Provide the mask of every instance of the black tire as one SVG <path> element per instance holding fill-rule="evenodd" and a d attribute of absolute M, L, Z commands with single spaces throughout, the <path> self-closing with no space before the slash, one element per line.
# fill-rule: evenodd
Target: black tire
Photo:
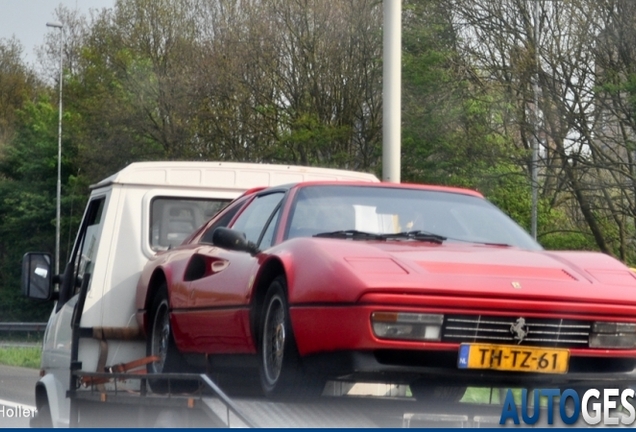
<path fill-rule="evenodd" d="M 418 401 L 427 403 L 440 404 L 455 403 L 460 401 L 466 392 L 467 386 L 454 386 L 440 385 L 436 383 L 428 383 L 425 381 L 417 381 L 410 384 L 411 393 Z"/>
<path fill-rule="evenodd" d="M 167 373 L 173 373 L 177 372 L 184 373 L 190 372 L 190 369 L 184 361 L 176 346 L 170 324 L 170 309 L 166 285 L 164 284 L 158 289 L 150 310 L 150 326 L 146 341 L 146 350 L 147 356 L 157 356 L 161 360 L 147 364 L 147 370 L 148 374 Z M 148 380 L 151 390 L 158 393 L 175 392 L 192 392 L 198 389 L 198 383 L 193 381 L 153 379 Z"/>
<path fill-rule="evenodd" d="M 53 428 L 51 413 L 49 405 L 46 399 L 38 409 L 34 417 L 31 418 L 30 423 L 31 428 Z"/>
<path fill-rule="evenodd" d="M 263 393 L 258 370 L 250 368 L 245 368 L 243 369 L 237 369 L 227 372 L 215 375 L 211 378 L 227 395 L 232 397 L 253 398 L 259 398 L 263 397 Z"/>
<path fill-rule="evenodd" d="M 267 397 L 283 399 L 306 399 L 321 396 L 326 381 L 317 375 L 305 373 L 300 360 L 290 322 L 288 305 L 286 295 L 286 283 L 284 277 L 279 276 L 271 283 L 267 292 L 260 317 L 258 347 L 260 381 L 263 392 Z"/>

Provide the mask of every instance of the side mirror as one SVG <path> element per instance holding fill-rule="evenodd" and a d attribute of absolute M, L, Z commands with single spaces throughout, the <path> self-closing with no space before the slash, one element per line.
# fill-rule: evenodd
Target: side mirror
<path fill-rule="evenodd" d="M 51 273 L 51 255 L 47 253 L 36 253 L 30 252 L 23 255 L 22 266 L 22 271 L 21 284 L 22 294 L 28 298 L 40 300 L 50 300 L 53 296 L 53 276 Z"/>
<path fill-rule="evenodd" d="M 241 232 L 227 228 L 221 227 L 215 229 L 212 235 L 212 243 L 216 246 L 229 250 L 247 252 L 253 255 L 257 255 L 260 251 L 254 243 L 247 240 L 245 234 Z"/>

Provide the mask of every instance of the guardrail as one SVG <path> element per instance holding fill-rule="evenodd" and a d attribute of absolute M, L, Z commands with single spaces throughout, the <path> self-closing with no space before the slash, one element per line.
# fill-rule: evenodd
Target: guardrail
<path fill-rule="evenodd" d="M 29 322 L 0 322 L 0 332 L 44 332 L 48 323 Z"/>

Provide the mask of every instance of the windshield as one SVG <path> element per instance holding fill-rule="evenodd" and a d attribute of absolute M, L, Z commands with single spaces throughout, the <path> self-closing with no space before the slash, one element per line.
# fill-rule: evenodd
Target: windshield
<path fill-rule="evenodd" d="M 292 207 L 290 220 L 287 231 L 287 238 L 317 236 L 328 237 L 331 232 L 335 238 L 350 238 L 354 236 L 337 233 L 343 231 L 379 234 L 390 234 L 416 232 L 443 237 L 445 242 L 464 242 L 508 245 L 533 250 L 542 249 L 521 227 L 496 207 L 483 198 L 458 193 L 400 188 L 364 186 L 315 185 L 301 188 L 298 192 Z M 373 239 L 373 237 L 357 235 L 357 239 Z M 417 240 L 416 236 L 404 236 L 405 239 Z M 395 240 L 403 238 L 396 235 Z"/>

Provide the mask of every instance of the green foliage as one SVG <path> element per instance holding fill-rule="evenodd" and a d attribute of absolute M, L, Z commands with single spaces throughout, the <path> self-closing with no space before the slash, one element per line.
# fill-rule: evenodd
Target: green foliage
<path fill-rule="evenodd" d="M 500 393 L 498 388 L 474 387 L 468 387 L 466 392 L 461 401 L 462 403 L 485 404 L 500 404 Z"/>
<path fill-rule="evenodd" d="M 35 369 L 40 367 L 41 357 L 41 347 L 2 347 L 0 350 L 0 364 L 12 366 L 31 368 Z"/>
<path fill-rule="evenodd" d="M 21 109 L 24 103 L 34 98 L 37 92 L 41 90 L 40 83 L 36 77 L 34 72 L 29 70 L 21 61 L 22 47 L 15 38 L 8 40 L 0 38 L 0 148 L 7 145 L 13 134 L 18 110 Z"/>
<path fill-rule="evenodd" d="M 140 117 L 156 111 L 152 96 L 152 72 L 149 68 L 149 61 L 143 57 L 137 58 L 129 49 L 105 46 L 100 41 L 84 47 L 80 61 L 85 72 L 81 75 L 69 77 L 65 86 L 66 111 L 73 112 L 75 116 L 72 123 L 65 125 L 65 130 L 70 126 L 75 129 L 67 131 L 73 139 L 82 173 L 89 183 L 94 183 L 133 162 L 139 160 L 151 160 L 167 157 L 160 143 L 147 133 L 140 132 Z"/>
<path fill-rule="evenodd" d="M 322 123 L 315 115 L 306 113 L 291 121 L 289 129 L 281 134 L 280 145 L 272 149 L 272 159 L 284 163 L 294 163 L 304 165 L 315 165 L 336 167 L 346 165 L 348 161 L 348 153 L 333 147 L 329 144 L 346 140 L 350 133 L 350 126 L 334 126 Z"/>
<path fill-rule="evenodd" d="M 539 238 L 540 242 L 546 249 L 555 250 L 584 250 L 597 251 L 598 248 L 593 239 L 589 234 L 581 232 L 555 232 L 551 233 L 545 234 Z"/>
<path fill-rule="evenodd" d="M 422 182 L 482 188 L 484 176 L 489 179 L 502 173 L 490 172 L 501 165 L 507 166 L 515 151 L 509 138 L 497 132 L 497 125 L 492 123 L 499 115 L 498 108 L 488 89 L 475 85 L 469 67 L 460 67 L 461 61 L 455 47 L 456 41 L 446 6 L 439 1 L 429 0 L 424 2 L 407 2 L 405 7 L 409 12 L 404 31 L 403 93 L 405 106 L 403 119 L 402 164 L 402 176 L 405 181 Z"/>
<path fill-rule="evenodd" d="M 538 240 L 543 247 L 549 250 L 577 250 L 598 251 L 598 246 L 589 231 L 585 227 L 581 228 L 566 212 L 564 207 L 550 207 L 545 199 L 539 201 L 538 225 L 539 229 Z"/>
<path fill-rule="evenodd" d="M 623 77 L 619 77 L 612 71 L 608 71 L 605 73 L 613 79 L 600 85 L 598 90 L 606 92 L 610 95 L 617 97 L 624 96 L 629 107 L 632 112 L 636 113 L 636 73 L 629 73 Z"/>
<path fill-rule="evenodd" d="M 55 242 L 55 224 L 57 161 L 57 110 L 46 98 L 33 103 L 28 103 L 19 113 L 19 120 L 11 146 L 6 147 L 0 158 L 0 292 L 5 300 L 0 304 L 0 314 L 3 320 L 45 320 L 50 310 L 50 305 L 34 304 L 20 296 L 19 287 L 22 254 L 30 250 L 54 252 Z M 72 159 L 76 152 L 68 141 L 63 141 L 64 155 L 62 162 L 62 189 L 64 197 L 63 208 L 62 232 L 72 231 L 77 225 L 77 215 L 72 217 L 69 206 L 73 200 L 81 209 L 86 190 L 68 190 L 69 172 L 74 171 Z M 62 258 L 68 247 L 62 246 Z M 73 191 L 83 198 L 75 198 Z M 78 183 L 75 177 L 73 183 Z"/>

